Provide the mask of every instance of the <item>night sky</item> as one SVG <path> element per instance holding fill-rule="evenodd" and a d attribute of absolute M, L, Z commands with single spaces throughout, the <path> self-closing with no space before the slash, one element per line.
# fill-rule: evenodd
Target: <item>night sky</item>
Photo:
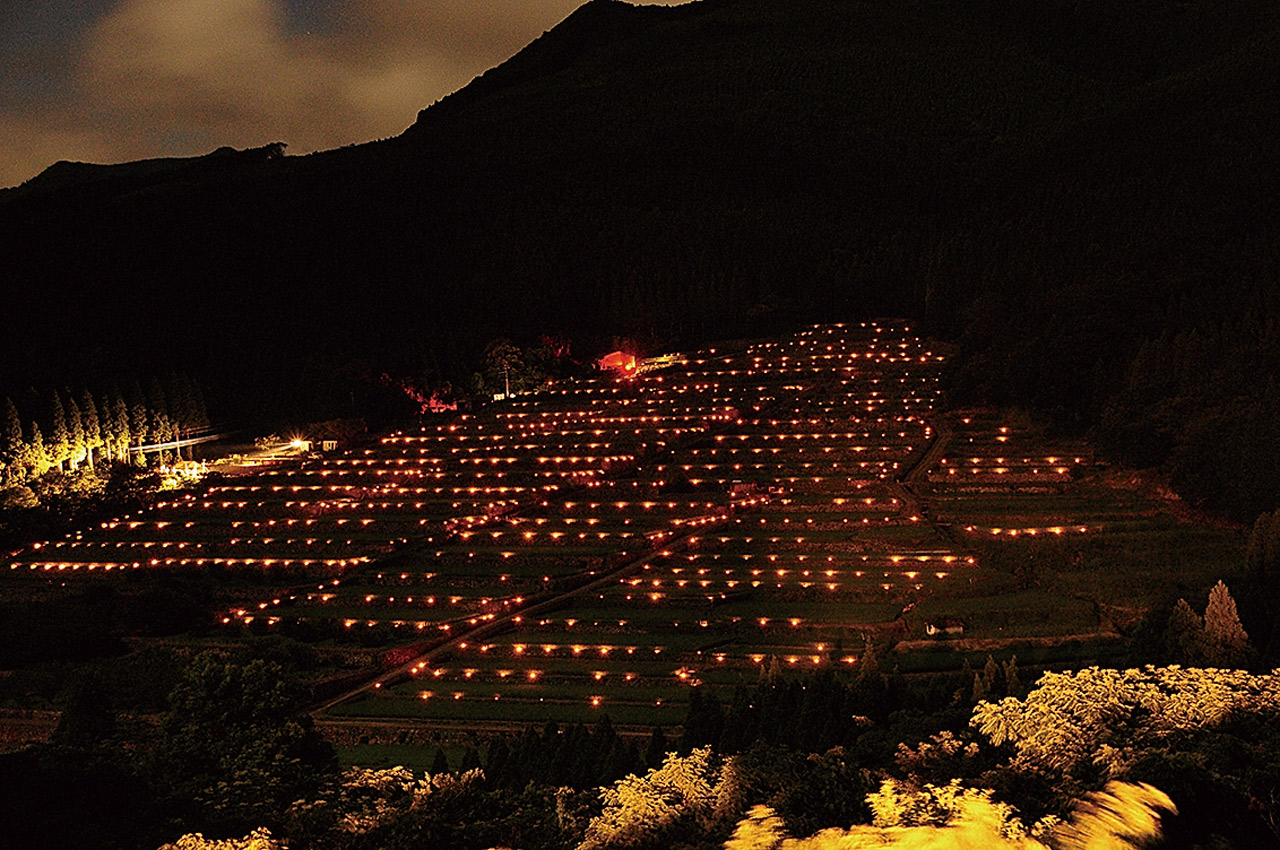
<path fill-rule="evenodd" d="M 586 0 L 2 0 L 0 16 L 0 187 L 16 185 L 59 159 L 106 163 L 159 156 L 202 154 L 222 145 L 247 147 L 283 140 L 291 155 L 397 135 L 413 122 L 417 112 L 509 57 Z"/>

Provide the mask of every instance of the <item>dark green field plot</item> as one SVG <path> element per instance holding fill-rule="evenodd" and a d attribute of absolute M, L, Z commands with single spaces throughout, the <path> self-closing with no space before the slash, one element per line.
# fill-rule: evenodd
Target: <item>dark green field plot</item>
<path fill-rule="evenodd" d="M 968 638 L 1014 638 L 1036 636 L 1081 635 L 1097 632 L 1100 626 L 1093 604 L 1089 601 L 1043 590 L 1035 589 L 1002 593 L 994 596 L 932 597 L 922 601 L 914 611 L 917 617 L 958 617 L 965 621 L 964 635 Z"/>

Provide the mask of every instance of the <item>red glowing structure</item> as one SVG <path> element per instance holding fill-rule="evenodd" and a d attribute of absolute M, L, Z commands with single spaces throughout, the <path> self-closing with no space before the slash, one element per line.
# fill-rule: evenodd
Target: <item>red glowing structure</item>
<path fill-rule="evenodd" d="M 597 362 L 598 368 L 603 371 L 612 371 L 622 374 L 635 374 L 637 363 L 635 356 L 621 351 L 615 351 L 600 358 Z"/>

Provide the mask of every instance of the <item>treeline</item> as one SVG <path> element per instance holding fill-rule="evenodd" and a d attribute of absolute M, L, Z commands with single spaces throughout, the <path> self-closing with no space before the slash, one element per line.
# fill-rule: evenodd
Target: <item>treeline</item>
<path fill-rule="evenodd" d="M 1018 405 L 1034 409 L 1062 428 L 1089 436 L 1108 457 L 1132 467 L 1160 469 L 1185 500 L 1245 524 L 1280 506 L 1280 460 L 1270 448 L 1280 440 L 1280 287 L 1257 276 L 1227 281 L 1166 281 L 1101 275 L 1069 285 L 1053 282 L 981 298 L 969 312 L 970 321 L 961 334 L 962 353 L 955 382 L 956 401 Z M 1244 260 L 1221 249 L 1205 251 L 1226 266 L 1239 266 Z M 1250 245 L 1261 257 L 1269 250 L 1259 238 Z"/>
<path fill-rule="evenodd" d="M 511 740 L 496 738 L 488 747 L 483 765 L 475 749 L 467 750 L 457 768 L 462 771 L 483 767 L 487 782 L 495 787 L 519 790 L 532 783 L 559 787 L 588 788 L 609 783 L 629 774 L 660 766 L 668 749 L 668 741 L 661 727 L 655 727 L 646 747 L 642 750 L 634 739 L 621 737 L 615 730 L 609 717 L 605 715 L 592 728 L 578 722 L 563 728 L 551 721 L 540 730 L 530 725 L 521 736 Z M 435 765 L 449 770 L 448 762 Z"/>
<path fill-rule="evenodd" d="M 210 425 L 201 386 L 184 374 L 173 372 L 162 378 L 152 377 L 145 393 L 140 382 L 135 380 L 126 396 L 117 386 L 95 392 L 86 387 L 77 392 L 52 390 L 45 405 L 32 404 L 26 420 L 10 397 L 4 399 L 3 428 L 0 432 L 0 487 L 19 487 L 52 471 L 75 472 L 83 466 L 92 470 L 101 464 L 130 463 L 145 466 L 149 455 L 162 464 L 181 457 L 181 449 L 171 445 Z"/>

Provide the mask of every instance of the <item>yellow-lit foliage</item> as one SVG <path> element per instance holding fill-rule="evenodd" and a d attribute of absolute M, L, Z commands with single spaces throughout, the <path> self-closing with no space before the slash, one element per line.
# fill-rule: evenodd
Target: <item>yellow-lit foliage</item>
<path fill-rule="evenodd" d="M 1046 673 L 1024 700 L 1006 698 L 997 703 L 979 703 L 970 722 L 995 744 L 1010 744 L 1017 750 L 1012 764 L 1016 769 L 1070 773 L 1082 765 L 1096 765 L 1115 777 L 1123 774 L 1145 747 L 1163 747 L 1162 740 L 1172 732 L 1210 727 L 1239 712 L 1280 711 L 1280 675 L 1254 675 L 1245 671 L 1208 668 L 1148 667 L 1122 670 L 1093 667 L 1074 672 Z"/>
<path fill-rule="evenodd" d="M 1001 825 L 997 831 L 1010 840 L 1025 837 L 1025 830 L 1012 807 L 991 800 L 991 791 L 962 787 L 957 779 L 945 786 L 926 784 L 920 788 L 892 779 L 882 782 L 880 790 L 867 796 L 867 801 L 873 813 L 873 822 L 876 827 L 895 828 L 930 826 L 938 827 L 969 822 Z"/>
<path fill-rule="evenodd" d="M 185 834 L 175 843 L 163 845 L 159 850 L 286 850 L 285 845 L 272 837 L 270 831 L 261 827 L 240 839 L 228 839 L 224 840 L 206 839 L 201 833 Z"/>
<path fill-rule="evenodd" d="M 724 845 L 725 850 L 775 850 L 785 838 L 785 824 L 772 808 L 762 805 L 757 805 L 752 807 L 737 825 L 731 837 Z"/>
<path fill-rule="evenodd" d="M 601 790 L 603 812 L 591 821 L 579 850 L 631 846 L 649 841 L 666 830 L 686 821 L 698 830 L 708 829 L 716 816 L 719 798 L 727 793 L 736 772 L 734 758 L 718 761 L 709 747 L 693 750 L 688 757 L 669 752 L 663 765 L 640 777 L 630 775 Z"/>
<path fill-rule="evenodd" d="M 1060 850 L 1124 850 L 1145 846 L 1152 838 L 1160 836 L 1160 811 L 1165 810 L 1176 813 L 1176 807 L 1167 795 L 1150 785 L 1143 783 L 1134 784 L 1113 781 L 1101 792 L 1093 792 L 1077 804 L 1076 813 L 1070 822 L 1062 824 L 1053 831 L 1053 844 Z"/>
<path fill-rule="evenodd" d="M 825 829 L 808 838 L 785 838 L 785 825 L 770 807 L 755 806 L 741 822 L 725 846 L 726 850 L 868 850 L 873 847 L 900 850 L 1067 850 L 1136 850 L 1161 836 L 1159 811 L 1174 809 L 1168 797 L 1153 787 L 1115 782 L 1081 802 L 1072 821 L 1060 824 L 1048 818 L 1028 832 L 1007 805 L 991 801 L 991 791 L 960 788 L 956 783 L 913 789 L 890 781 L 868 798 L 877 817 L 875 825 Z"/>
<path fill-rule="evenodd" d="M 433 776 L 425 772 L 419 780 L 410 769 L 399 766 L 385 769 L 349 767 L 337 782 L 321 791 L 320 798 L 313 801 L 303 800 L 295 802 L 288 812 L 289 819 L 297 824 L 304 824 L 308 831 L 317 834 L 329 833 L 364 834 L 394 822 L 416 808 L 430 805 L 429 798 L 438 791 L 477 790 L 484 781 L 483 772 L 477 768 L 455 776 L 443 771 Z"/>

